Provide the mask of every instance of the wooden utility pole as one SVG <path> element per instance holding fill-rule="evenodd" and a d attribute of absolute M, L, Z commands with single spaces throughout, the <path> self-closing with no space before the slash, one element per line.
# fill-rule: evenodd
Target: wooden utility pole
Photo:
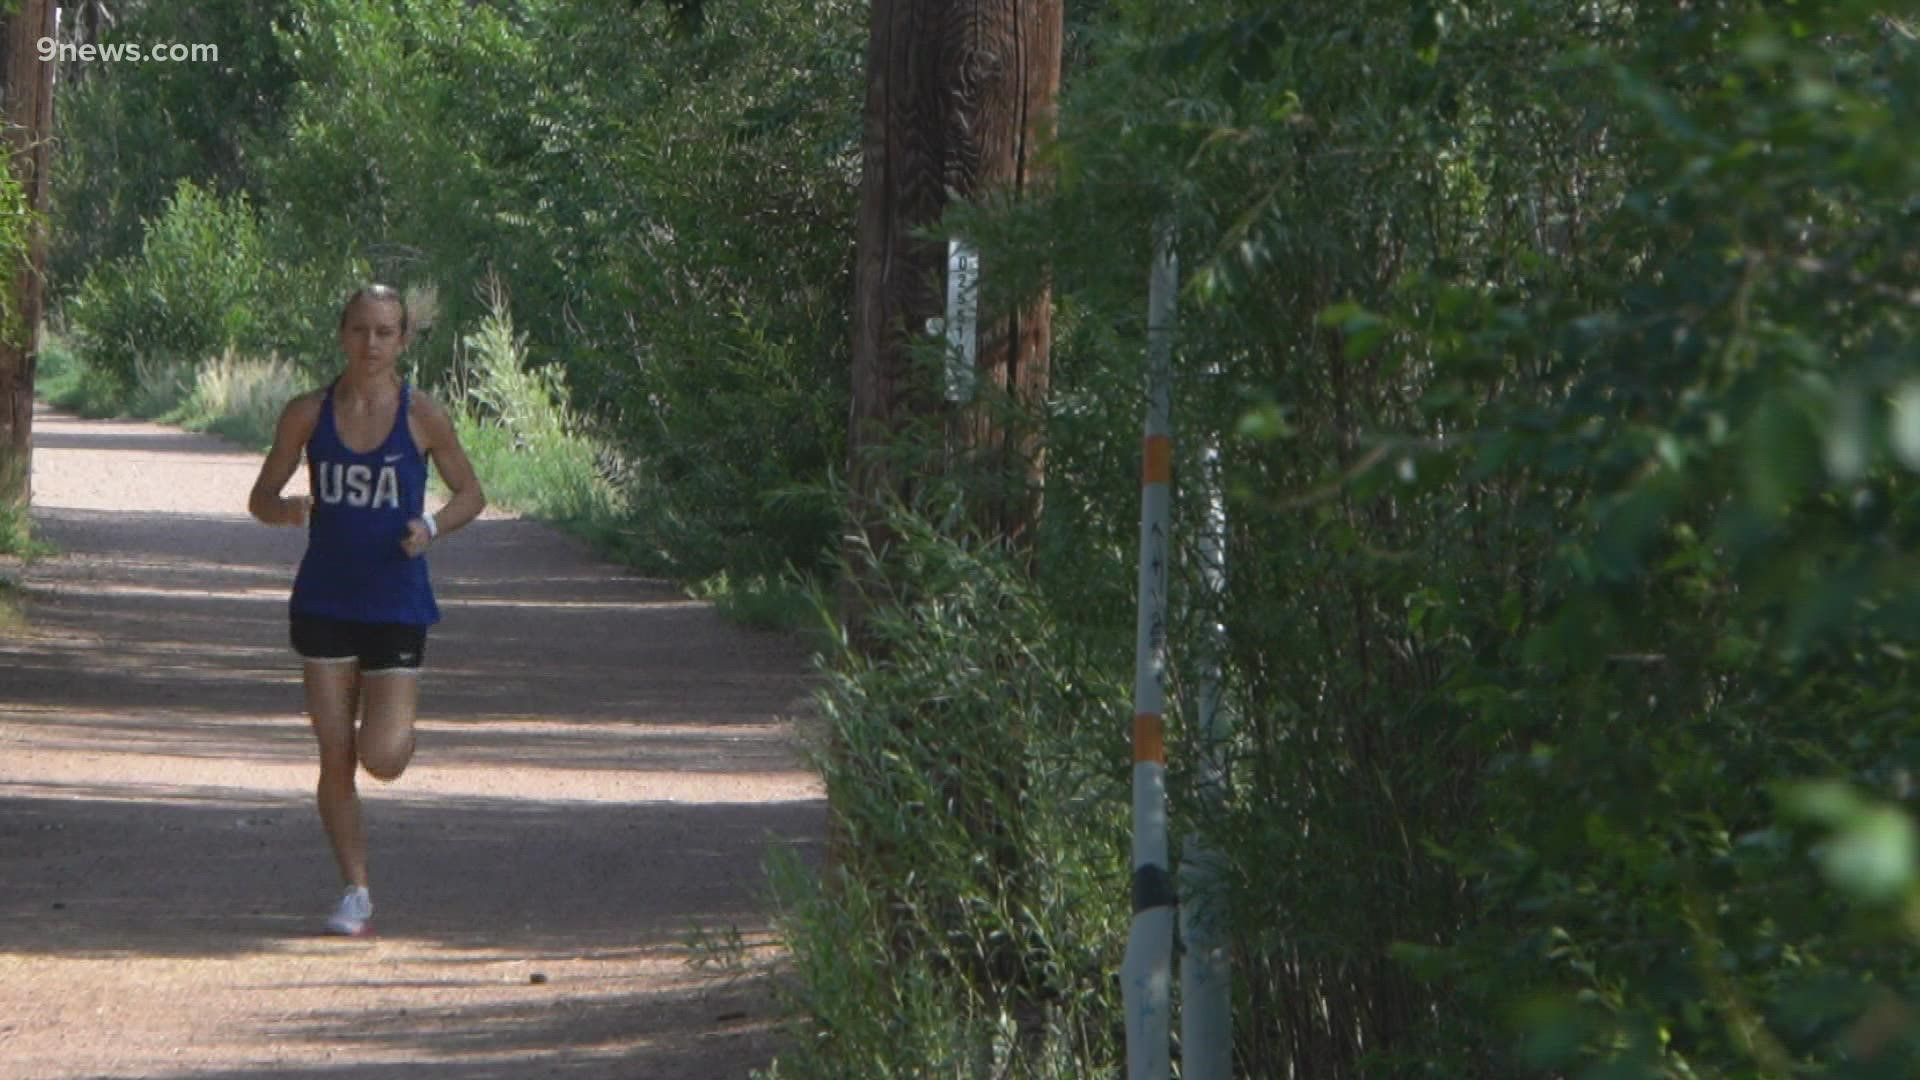
<path fill-rule="evenodd" d="M 1046 391 L 1050 337 L 1050 297 L 1044 293 L 1018 310 L 984 311 L 978 325 L 971 398 L 954 401 L 937 375 L 913 364 L 909 346 L 941 347 L 939 331 L 947 315 L 948 239 L 916 235 L 937 224 L 952 201 L 1024 196 L 1037 182 L 1038 143 L 1051 133 L 1060 72 L 1062 0 L 874 0 L 870 33 L 855 297 L 849 475 L 855 519 L 869 543 L 882 550 L 893 540 L 877 523 L 877 505 L 890 496 L 910 500 L 920 479 L 911 466 L 880 460 L 873 452 L 916 423 L 944 431 L 957 454 L 981 464 L 1000 483 L 975 509 L 974 524 L 988 535 L 1024 543 L 1037 515 L 1043 449 L 1037 423 L 1008 422 L 1009 416 L 1036 416 Z M 979 272 L 990 283 L 997 269 L 988 263 Z"/>
<path fill-rule="evenodd" d="M 13 11 L 0 16 L 0 108 L 4 108 L 6 145 L 14 179 L 20 184 L 30 219 L 26 224 L 28 243 L 25 264 L 0 264 L 0 286 L 8 290 L 6 306 L 15 317 L 0 335 L 0 504 L 23 505 L 30 499 L 32 409 L 46 251 L 43 217 L 46 206 L 54 65 L 42 56 L 39 42 L 55 37 L 55 4 L 50 0 L 16 0 Z"/>

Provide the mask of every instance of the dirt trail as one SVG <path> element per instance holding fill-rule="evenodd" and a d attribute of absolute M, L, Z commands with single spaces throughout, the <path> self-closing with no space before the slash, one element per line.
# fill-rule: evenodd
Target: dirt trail
<path fill-rule="evenodd" d="M 446 618 L 429 641 L 418 756 L 394 786 L 363 777 L 380 936 L 368 942 L 323 938 L 314 932 L 339 887 L 310 799 L 316 768 L 285 628 L 285 597 L 304 536 L 252 523 L 243 504 L 260 458 L 216 439 L 145 424 L 78 420 L 43 409 L 35 415 L 35 518 L 61 555 L 27 568 L 29 628 L 0 640 L 0 1078 L 342 1078 L 742 1078 L 773 1055 L 775 1009 L 765 975 L 730 981 L 688 967 L 689 928 L 737 926 L 749 941 L 766 937 L 762 862 L 772 844 L 815 855 L 825 821 L 818 783 L 799 763 L 788 718 L 806 694 L 803 649 L 789 638 L 737 628 L 672 587 L 596 561 L 572 540 L 538 524 L 490 514 L 430 556 Z"/>

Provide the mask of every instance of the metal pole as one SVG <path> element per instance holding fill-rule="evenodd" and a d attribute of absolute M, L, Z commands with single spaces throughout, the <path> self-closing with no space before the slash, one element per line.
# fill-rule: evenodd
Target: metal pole
<path fill-rule="evenodd" d="M 1180 871 L 1182 890 L 1180 920 L 1185 951 L 1181 961 L 1182 1080 L 1230 1080 L 1232 1059 L 1231 966 L 1220 901 L 1224 861 L 1195 828 L 1187 834 Z M 1225 743 L 1232 718 L 1223 712 L 1220 680 L 1226 634 L 1219 614 L 1226 594 L 1226 507 L 1219 474 L 1219 442 L 1211 435 L 1202 453 L 1201 482 L 1206 504 L 1206 524 L 1200 539 L 1203 609 L 1211 614 L 1202 644 L 1197 712 L 1200 761 L 1197 793 L 1203 806 L 1218 807 L 1223 799 L 1226 774 Z"/>
<path fill-rule="evenodd" d="M 1171 457 L 1170 362 L 1178 266 L 1167 228 L 1156 228 L 1150 280 L 1146 378 L 1148 403 L 1143 444 L 1142 501 L 1138 590 L 1135 701 L 1132 735 L 1133 764 L 1132 922 L 1122 973 L 1129 1080 L 1164 1080 L 1170 1075 L 1171 969 L 1176 896 L 1168 865 L 1164 735 L 1165 626 Z"/>

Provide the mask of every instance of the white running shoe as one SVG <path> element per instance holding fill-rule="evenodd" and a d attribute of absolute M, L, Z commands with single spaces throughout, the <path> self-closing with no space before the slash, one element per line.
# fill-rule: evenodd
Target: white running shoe
<path fill-rule="evenodd" d="M 344 936 L 363 936 L 371 933 L 371 918 L 373 910 L 369 892 L 365 887 L 354 886 L 347 889 L 324 926 L 328 934 Z"/>

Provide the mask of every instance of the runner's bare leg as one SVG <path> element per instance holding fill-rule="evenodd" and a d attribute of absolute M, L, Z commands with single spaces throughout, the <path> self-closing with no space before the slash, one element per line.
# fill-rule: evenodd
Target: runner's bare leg
<path fill-rule="evenodd" d="M 368 883 L 365 833 L 355 779 L 358 762 L 355 726 L 361 680 L 356 662 L 321 662 L 309 660 L 303 667 L 307 709 L 319 746 L 321 759 L 317 795 L 319 814 L 346 885 L 366 887 Z"/>
<path fill-rule="evenodd" d="M 415 747 L 415 720 L 418 698 L 418 676 L 413 668 L 367 673 L 361 680 L 364 713 L 356 741 L 359 762 L 374 778 L 386 781 L 397 779 L 407 768 Z"/>

